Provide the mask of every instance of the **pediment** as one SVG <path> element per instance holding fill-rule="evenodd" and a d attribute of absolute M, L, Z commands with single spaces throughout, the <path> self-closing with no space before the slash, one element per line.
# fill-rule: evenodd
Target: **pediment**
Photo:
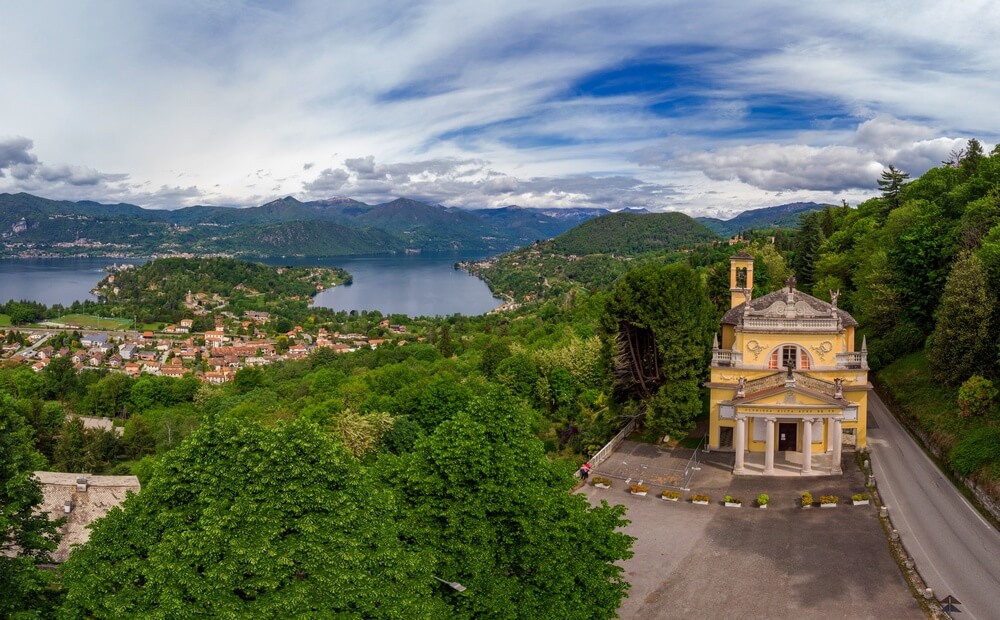
<path fill-rule="evenodd" d="M 749 395 L 745 398 L 731 400 L 732 404 L 743 405 L 774 406 L 832 406 L 843 407 L 849 404 L 844 400 L 836 399 L 817 391 L 795 386 L 790 387 L 786 386 L 767 390 Z"/>

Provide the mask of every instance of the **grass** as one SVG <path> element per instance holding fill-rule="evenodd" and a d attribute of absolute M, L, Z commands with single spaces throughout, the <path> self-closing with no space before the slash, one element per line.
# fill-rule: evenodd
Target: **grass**
<path fill-rule="evenodd" d="M 957 402 L 957 387 L 944 386 L 933 378 L 925 352 L 921 351 L 902 358 L 878 372 L 877 377 L 880 384 L 889 394 L 897 406 L 917 421 L 918 425 L 948 450 L 963 436 L 981 424 L 977 421 L 959 416 Z"/>
<path fill-rule="evenodd" d="M 0 314 L 0 327 L 4 327 L 12 325 L 11 324 L 10 316 L 6 314 Z"/>
<path fill-rule="evenodd" d="M 97 317 L 79 314 L 70 314 L 51 320 L 53 322 L 77 326 L 84 329 L 94 329 L 119 330 L 131 327 L 132 321 L 127 319 L 120 319 Z"/>

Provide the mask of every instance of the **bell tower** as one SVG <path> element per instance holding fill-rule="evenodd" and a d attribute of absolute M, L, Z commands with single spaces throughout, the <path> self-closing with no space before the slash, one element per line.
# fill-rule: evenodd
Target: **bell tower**
<path fill-rule="evenodd" d="M 753 288 L 753 269 L 754 257 L 747 252 L 741 251 L 730 257 L 730 278 L 731 308 L 734 308 L 746 301 L 743 290 Z"/>

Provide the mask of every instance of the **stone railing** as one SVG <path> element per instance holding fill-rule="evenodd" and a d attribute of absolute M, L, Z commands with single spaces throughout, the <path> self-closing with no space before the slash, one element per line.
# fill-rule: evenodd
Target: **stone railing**
<path fill-rule="evenodd" d="M 834 396 L 836 392 L 836 384 L 807 375 L 795 373 L 794 378 L 796 384 L 802 387 L 820 392 L 829 396 Z"/>
<path fill-rule="evenodd" d="M 742 356 L 742 352 L 729 349 L 724 349 L 714 348 L 712 354 L 712 367 L 737 367 L 742 366 L 743 362 Z"/>
<path fill-rule="evenodd" d="M 838 370 L 839 369 L 868 370 L 867 355 L 867 351 L 862 351 L 858 352 L 836 353 L 836 362 Z"/>
<path fill-rule="evenodd" d="M 744 331 L 781 332 L 819 332 L 826 333 L 839 331 L 843 328 L 837 318 L 797 318 L 791 319 L 775 317 L 756 317 L 751 315 L 743 317 L 742 327 Z"/>

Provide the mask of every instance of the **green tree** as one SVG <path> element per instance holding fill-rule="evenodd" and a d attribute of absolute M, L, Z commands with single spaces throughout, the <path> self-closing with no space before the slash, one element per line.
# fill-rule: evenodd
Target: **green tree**
<path fill-rule="evenodd" d="M 0 617 L 43 617 L 47 602 L 46 585 L 51 576 L 36 568 L 36 564 L 50 561 L 49 555 L 57 543 L 56 524 L 44 514 L 36 514 L 36 509 L 42 501 L 41 485 L 32 473 L 43 466 L 44 459 L 33 449 L 30 430 L 15 409 L 10 396 L 0 395 L 0 585 Z"/>
<path fill-rule="evenodd" d="M 792 265 L 799 288 L 805 291 L 811 291 L 815 280 L 815 269 L 820 256 L 820 252 L 824 239 L 820 216 L 820 212 L 812 212 L 803 216 L 799 231 L 795 240 L 795 249 Z"/>
<path fill-rule="evenodd" d="M 687 396 L 697 391 L 707 365 L 707 358 L 715 324 L 714 313 L 701 276 L 686 265 L 648 265 L 629 272 L 613 291 L 605 321 L 605 330 L 614 338 L 616 351 L 615 361 L 616 383 L 620 392 L 647 401 L 666 385 L 671 385 L 668 391 L 657 398 L 647 412 L 645 424 L 660 434 L 678 435 L 691 429 L 701 409 L 700 404 Z"/>
<path fill-rule="evenodd" d="M 890 209 L 898 208 L 901 203 L 901 197 L 903 186 L 909 174 L 896 169 L 891 163 L 887 169 L 883 170 L 881 176 L 877 181 L 883 199 Z"/>
<path fill-rule="evenodd" d="M 397 618 L 446 618 L 445 608 L 430 595 L 437 586 L 423 558 L 402 547 L 396 530 L 395 507 L 388 494 L 369 482 L 359 464 L 312 423 L 299 421 L 269 429 L 231 419 L 205 424 L 183 444 L 160 460 L 148 485 L 95 525 L 90 541 L 74 552 L 64 567 L 64 617 L 118 618 L 235 617 L 274 618 L 309 617 Z"/>
<path fill-rule="evenodd" d="M 624 523 L 622 506 L 591 508 L 584 497 L 567 492 L 573 486 L 572 467 L 546 460 L 542 443 L 530 434 L 530 414 L 518 408 L 508 391 L 495 387 L 477 394 L 464 413 L 442 423 L 431 436 L 419 441 L 412 452 L 397 458 L 388 457 L 378 463 L 389 485 L 397 491 L 403 539 L 428 562 L 436 577 L 465 585 L 469 590 L 459 595 L 442 585 L 435 594 L 451 607 L 446 618 L 478 618 L 530 619 L 541 618 L 580 619 L 613 618 L 628 586 L 616 561 L 630 557 L 631 537 L 617 531 Z"/>
<path fill-rule="evenodd" d="M 945 285 L 928 354 L 928 360 L 937 379 L 950 384 L 958 384 L 974 374 L 982 374 L 984 367 L 988 370 L 994 368 L 995 332 L 992 322 L 996 301 L 979 258 L 973 254 L 965 254 L 955 263 Z"/>
<path fill-rule="evenodd" d="M 448 358 L 454 355 L 455 351 L 451 336 L 451 331 L 449 325 L 444 322 L 441 326 L 439 335 L 436 344 L 438 350 L 442 357 Z"/>

